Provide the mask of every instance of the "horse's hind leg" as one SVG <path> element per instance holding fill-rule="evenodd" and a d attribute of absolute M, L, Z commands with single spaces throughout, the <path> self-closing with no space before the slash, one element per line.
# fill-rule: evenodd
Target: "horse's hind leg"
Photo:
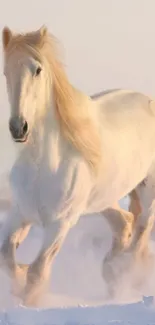
<path fill-rule="evenodd" d="M 154 268 L 154 256 L 149 249 L 149 242 L 151 234 L 155 219 L 155 179 L 154 175 L 148 175 L 144 182 L 137 186 L 136 191 L 139 198 L 140 203 L 141 207 L 141 212 L 139 216 L 135 225 L 135 233 L 130 249 L 131 256 L 133 260 L 133 265 L 135 286 L 141 286 L 145 283 L 145 277 L 148 278 L 150 273 Z"/>
<path fill-rule="evenodd" d="M 134 190 L 130 194 L 130 200 L 129 211 L 120 208 L 119 204 L 117 203 L 113 206 L 102 213 L 107 220 L 113 233 L 112 247 L 110 251 L 107 255 L 104 261 L 103 268 L 103 272 L 104 278 L 108 281 L 109 285 L 109 294 L 112 295 L 113 293 L 113 286 L 115 279 L 112 266 L 111 267 L 111 262 L 122 253 L 127 250 L 130 246 L 132 239 L 135 227 L 136 221 L 137 220 L 141 210 L 139 199 Z"/>
<path fill-rule="evenodd" d="M 141 212 L 141 205 L 139 197 L 136 191 L 136 189 L 132 190 L 129 194 L 130 201 L 129 206 L 129 212 L 131 212 L 134 216 L 134 225 L 137 221 L 139 216 L 140 216 Z"/>
<path fill-rule="evenodd" d="M 131 242 L 136 223 L 141 212 L 141 207 L 139 198 L 135 190 L 128 194 L 130 198 L 129 211 L 127 211 L 121 208 L 118 203 L 116 203 L 111 207 L 107 209 L 103 212 L 103 214 L 109 224 L 111 229 L 113 233 L 113 241 L 112 250 L 111 254 L 112 256 L 121 251 L 129 247 Z"/>
<path fill-rule="evenodd" d="M 131 195 L 130 210 L 131 211 L 127 211 L 121 208 L 118 203 L 116 203 L 111 207 L 107 209 L 103 212 L 103 214 L 109 224 L 113 234 L 113 235 L 112 255 L 116 255 L 116 252 L 121 251 L 129 247 L 129 246 L 131 242 L 134 228 L 135 224 L 135 220 L 137 220 L 137 218 L 140 212 L 139 209 L 139 204 L 138 197 L 136 201 L 134 196 L 134 201 L 133 203 L 133 198 Z"/>
<path fill-rule="evenodd" d="M 137 186 L 136 191 L 137 195 L 138 195 L 141 207 L 141 212 L 139 218 L 137 219 L 135 236 L 132 245 L 132 249 L 136 254 L 136 256 L 143 257 L 144 257 L 149 254 L 148 253 L 149 249 L 148 250 L 148 245 L 151 232 L 154 225 L 155 215 L 155 178 L 150 175 L 149 175 L 146 180 L 139 185 Z"/>

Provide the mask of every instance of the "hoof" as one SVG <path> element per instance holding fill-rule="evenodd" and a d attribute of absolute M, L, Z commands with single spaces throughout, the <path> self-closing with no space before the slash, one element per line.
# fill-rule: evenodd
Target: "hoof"
<path fill-rule="evenodd" d="M 23 270 L 23 272 L 27 272 L 29 267 L 29 264 L 25 264 L 19 263 L 18 265 L 21 270 Z"/>
<path fill-rule="evenodd" d="M 26 283 L 26 278 L 29 265 L 25 264 L 17 264 L 14 270 L 13 272 L 12 270 L 12 288 L 11 293 L 15 296 L 21 299 L 22 299 L 23 293 L 24 288 Z"/>

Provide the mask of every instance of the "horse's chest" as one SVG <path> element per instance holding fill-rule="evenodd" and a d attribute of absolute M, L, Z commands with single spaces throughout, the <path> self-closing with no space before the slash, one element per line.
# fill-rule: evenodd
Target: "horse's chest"
<path fill-rule="evenodd" d="M 15 201 L 17 202 L 21 209 L 24 213 L 24 217 L 32 220 L 32 217 L 35 221 L 40 222 L 40 219 L 45 218 L 51 217 L 51 213 L 55 211 L 59 203 L 59 200 L 62 195 L 62 189 L 60 177 L 51 173 L 47 168 L 39 167 L 35 165 L 31 165 L 27 164 L 24 165 L 16 164 L 12 170 L 10 177 L 13 189 L 13 193 L 15 197 Z"/>

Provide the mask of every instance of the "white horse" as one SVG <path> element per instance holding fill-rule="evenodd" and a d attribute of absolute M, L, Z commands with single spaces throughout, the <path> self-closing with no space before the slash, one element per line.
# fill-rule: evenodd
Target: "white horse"
<path fill-rule="evenodd" d="M 20 277 L 20 273 L 26 274 L 26 284 L 21 295 L 25 304 L 30 305 L 36 304 L 41 294 L 41 290 L 49 277 L 51 263 L 61 247 L 70 228 L 76 224 L 82 214 L 104 212 L 119 238 L 124 236 L 124 224 L 129 230 L 134 218 L 130 212 L 123 212 L 115 203 L 135 188 L 141 207 L 140 221 L 137 227 L 141 230 L 134 243 L 142 246 L 144 235 L 149 233 L 154 221 L 154 209 L 153 204 L 155 196 L 154 176 L 155 166 L 155 102 L 146 96 L 132 91 L 120 90 L 109 92 L 93 99 L 73 87 L 68 80 L 62 65 L 58 58 L 55 39 L 49 33 L 45 26 L 36 31 L 24 34 L 15 34 L 6 26 L 2 33 L 2 37 L 4 53 L 4 73 L 6 77 L 7 88 L 10 105 L 10 115 L 9 126 L 12 137 L 19 149 L 19 153 L 10 175 L 13 203 L 7 218 L 1 230 L 1 254 L 4 258 L 5 263 L 11 271 L 17 281 Z M 32 224 L 40 224 L 44 230 L 44 235 L 42 247 L 35 261 L 25 269 L 15 262 L 15 251 L 21 231 L 27 232 Z M 117 222 L 111 218 L 110 208 L 117 214 Z"/>

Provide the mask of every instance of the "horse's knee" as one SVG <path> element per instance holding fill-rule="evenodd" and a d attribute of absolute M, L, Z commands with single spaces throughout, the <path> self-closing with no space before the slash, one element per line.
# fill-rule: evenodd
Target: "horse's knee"
<path fill-rule="evenodd" d="M 24 225 L 20 230 L 19 228 L 18 234 L 18 238 L 17 236 L 18 240 L 18 246 L 22 243 L 27 236 L 30 230 L 31 226 L 31 224 L 26 224 L 28 225 Z"/>

